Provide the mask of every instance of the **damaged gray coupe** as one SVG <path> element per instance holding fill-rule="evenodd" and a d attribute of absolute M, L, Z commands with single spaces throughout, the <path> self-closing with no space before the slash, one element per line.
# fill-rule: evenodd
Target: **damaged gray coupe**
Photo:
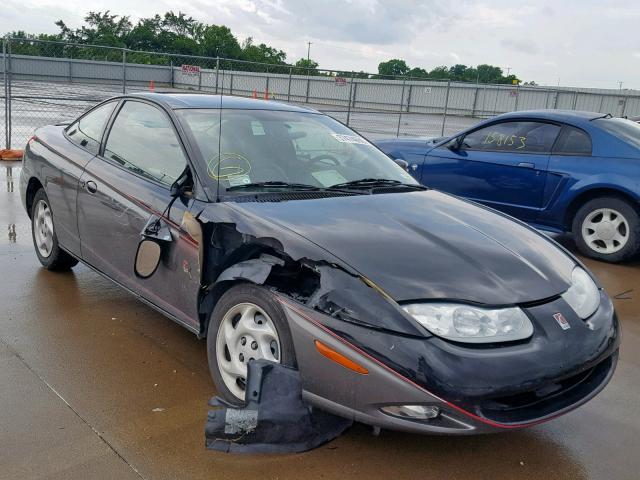
<path fill-rule="evenodd" d="M 590 400 L 609 382 L 616 365 L 621 334 L 612 303 L 590 271 L 548 237 L 501 213 L 421 186 L 401 167 L 365 139 L 338 122 L 313 110 L 266 101 L 207 95 L 149 93 L 123 96 L 103 102 L 70 124 L 39 128 L 26 147 L 20 181 L 23 201 L 32 222 L 35 253 L 46 269 L 67 270 L 80 260 L 207 341 L 209 367 L 219 395 L 231 405 L 242 405 L 254 392 L 247 391 L 248 364 L 266 359 L 298 370 L 304 401 L 317 408 L 377 427 L 427 433 L 470 434 L 518 428 L 552 419 Z"/>

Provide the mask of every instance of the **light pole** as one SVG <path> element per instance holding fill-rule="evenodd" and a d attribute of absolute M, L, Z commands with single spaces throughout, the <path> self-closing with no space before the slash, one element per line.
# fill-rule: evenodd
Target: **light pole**
<path fill-rule="evenodd" d="M 312 42 L 306 42 L 308 43 L 307 60 L 307 74 L 309 77 L 310 73 L 310 49 Z"/>

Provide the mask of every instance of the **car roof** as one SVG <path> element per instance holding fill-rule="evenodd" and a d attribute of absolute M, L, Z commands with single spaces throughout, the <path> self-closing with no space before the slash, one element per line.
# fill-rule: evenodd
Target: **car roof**
<path fill-rule="evenodd" d="M 511 118 L 520 118 L 525 117 L 535 119 L 541 119 L 571 123 L 582 123 L 587 122 L 596 118 L 602 117 L 606 114 L 586 111 L 563 110 L 545 109 L 539 110 L 525 110 L 506 113 L 493 118 L 492 120 Z"/>
<path fill-rule="evenodd" d="M 127 94 L 126 98 L 140 98 L 150 100 L 163 105 L 170 109 L 205 108 L 219 108 L 236 109 L 270 110 L 300 112 L 321 114 L 318 111 L 307 107 L 302 107 L 270 100 L 266 100 L 233 96 L 201 93 L 171 93 L 149 92 Z"/>

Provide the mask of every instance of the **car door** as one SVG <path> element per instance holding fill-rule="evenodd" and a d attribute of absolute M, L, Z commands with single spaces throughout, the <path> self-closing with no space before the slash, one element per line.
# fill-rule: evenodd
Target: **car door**
<path fill-rule="evenodd" d="M 182 143 L 167 113 L 152 104 L 136 100 L 126 100 L 121 105 L 106 132 L 101 152 L 87 166 L 81 178 L 78 196 L 78 222 L 83 260 L 100 271 L 175 317 L 180 322 L 195 330 L 198 324 L 197 309 L 197 297 L 200 283 L 198 242 L 184 231 L 180 226 L 193 201 L 179 198 L 168 212 L 164 212 L 171 201 L 170 186 L 189 166 Z M 163 244 L 164 249 L 161 262 L 154 274 L 147 278 L 140 278 L 134 274 L 135 257 L 142 233 L 152 216 L 162 217 L 169 229 L 171 241 Z"/>
<path fill-rule="evenodd" d="M 421 182 L 425 185 L 480 202 L 526 221 L 534 221 L 542 205 L 546 174 L 551 149 L 561 127 L 552 123 L 524 120 L 512 120 L 490 124 L 464 134 L 432 150 L 426 157 L 421 176 Z"/>
<path fill-rule="evenodd" d="M 83 115 L 77 120 L 63 130 L 64 137 L 54 143 L 50 141 L 50 149 L 46 156 L 49 162 L 43 170 L 47 194 L 53 210 L 55 225 L 59 243 L 70 253 L 80 256 L 80 246 L 77 223 L 76 202 L 78 182 L 86 164 L 98 153 L 104 128 L 118 101 L 112 101 L 98 106 Z"/>
<path fill-rule="evenodd" d="M 565 225 L 567 202 L 563 201 L 563 195 L 579 177 L 591 174 L 593 166 L 598 164 L 601 159 L 592 157 L 592 141 L 590 136 L 586 131 L 570 125 L 564 125 L 553 147 L 547 171 L 547 177 L 543 197 L 543 207 L 539 214 L 538 223 L 564 230 Z"/>

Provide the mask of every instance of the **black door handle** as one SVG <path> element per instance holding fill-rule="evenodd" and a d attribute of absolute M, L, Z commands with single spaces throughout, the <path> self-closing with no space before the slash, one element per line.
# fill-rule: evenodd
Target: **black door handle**
<path fill-rule="evenodd" d="M 92 194 L 97 192 L 97 184 L 93 181 L 90 180 L 86 182 L 85 187 L 87 191 L 88 192 Z"/>

